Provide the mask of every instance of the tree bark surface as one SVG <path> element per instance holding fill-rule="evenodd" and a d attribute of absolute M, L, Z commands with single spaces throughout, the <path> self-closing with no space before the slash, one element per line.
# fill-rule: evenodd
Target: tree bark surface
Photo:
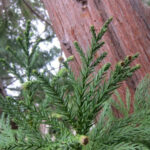
<path fill-rule="evenodd" d="M 127 80 L 124 86 L 128 86 L 132 94 L 136 87 L 139 82 L 145 75 L 145 74 L 150 72 L 150 8 L 144 5 L 141 0 L 42 0 L 48 12 L 55 32 L 60 41 L 62 49 L 67 57 L 71 55 L 75 55 L 75 61 L 71 65 L 73 70 L 76 75 L 78 75 L 81 65 L 80 57 L 74 47 L 73 42 L 78 41 L 80 45 L 84 50 L 85 54 L 90 44 L 91 35 L 90 32 L 90 26 L 93 25 L 95 26 L 97 32 L 99 31 L 104 23 L 108 18 L 113 17 L 113 20 L 109 27 L 108 32 L 104 35 L 103 40 L 107 43 L 96 53 L 95 57 L 98 57 L 103 51 L 107 51 L 108 55 L 103 62 L 97 69 L 99 69 L 103 64 L 107 62 L 111 62 L 113 69 L 115 64 L 126 56 L 135 54 L 137 52 L 141 53 L 139 57 L 133 64 L 141 64 L 141 68 L 135 73 L 131 79 Z M 121 90 L 123 94 L 125 90 L 122 88 Z"/>
<path fill-rule="evenodd" d="M 2 80 L 0 78 L 0 95 L 1 95 L 5 97 L 6 95 L 6 93 L 4 89 Z M 1 116 L 2 111 L 0 108 L 0 114 Z"/>

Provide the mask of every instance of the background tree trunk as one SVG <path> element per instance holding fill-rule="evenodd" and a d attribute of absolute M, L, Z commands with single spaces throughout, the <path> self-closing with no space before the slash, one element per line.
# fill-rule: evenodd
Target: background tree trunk
<path fill-rule="evenodd" d="M 0 78 L 0 93 L 2 96 L 6 96 L 6 91 L 4 89 L 2 80 Z"/>
<path fill-rule="evenodd" d="M 1 94 L 4 98 L 6 96 L 6 92 L 3 85 L 3 82 L 0 78 L 0 96 Z M 18 129 L 18 126 L 16 125 L 17 124 L 12 121 L 10 122 L 12 129 Z M 0 117 L 2 113 L 2 112 L 1 108 L 0 111 Z"/>
<path fill-rule="evenodd" d="M 90 44 L 91 35 L 89 30 L 91 25 L 94 25 L 97 31 L 98 32 L 104 23 L 107 19 L 113 16 L 113 22 L 110 24 L 109 29 L 103 39 L 106 43 L 104 47 L 95 55 L 95 58 L 99 56 L 101 52 L 106 51 L 108 52 L 108 56 L 99 67 L 98 70 L 105 62 L 112 62 L 112 69 L 116 63 L 127 55 L 131 55 L 139 51 L 140 56 L 133 64 L 139 63 L 142 65 L 141 69 L 136 72 L 132 78 L 123 84 L 128 86 L 133 94 L 135 88 L 139 82 L 145 75 L 145 74 L 150 72 L 150 8 L 145 6 L 144 5 L 141 0 L 79 0 L 60 0 L 56 1 L 52 0 L 42 0 L 48 12 L 55 32 L 60 41 L 62 49 L 67 57 L 71 55 L 74 55 L 76 59 L 71 65 L 76 75 L 77 75 L 80 69 L 81 62 L 79 57 L 73 45 L 74 40 L 78 41 L 81 46 L 85 52 Z M 124 88 L 122 88 L 122 94 L 125 92 Z"/>
<path fill-rule="evenodd" d="M 6 91 L 4 89 L 2 80 L 0 78 L 0 95 L 1 95 L 5 97 L 6 95 Z M 1 116 L 2 111 L 0 108 L 0 114 Z"/>

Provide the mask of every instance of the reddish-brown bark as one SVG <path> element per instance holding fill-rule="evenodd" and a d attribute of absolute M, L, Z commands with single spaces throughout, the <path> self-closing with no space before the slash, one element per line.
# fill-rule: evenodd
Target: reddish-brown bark
<path fill-rule="evenodd" d="M 109 29 L 103 39 L 106 43 L 104 47 L 95 55 L 95 58 L 99 56 L 101 52 L 106 51 L 108 52 L 108 56 L 103 62 L 103 64 L 107 62 L 112 62 L 112 69 L 116 63 L 127 55 L 131 55 L 139 51 L 140 57 L 132 64 L 140 63 L 142 67 L 134 75 L 134 76 L 125 83 L 123 84 L 127 84 L 131 91 L 133 92 L 138 83 L 145 75 L 145 74 L 150 72 L 150 10 L 148 7 L 144 6 L 141 0 L 43 0 L 45 6 L 48 11 L 52 24 L 56 34 L 60 41 L 62 49 L 65 53 L 67 57 L 71 55 L 74 55 L 76 59 L 72 64 L 73 71 L 78 74 L 81 64 L 80 59 L 73 45 L 74 40 L 78 41 L 81 46 L 85 52 L 90 44 L 91 35 L 89 30 L 91 25 L 94 25 L 97 31 L 98 32 L 104 23 L 108 18 L 113 16 L 113 20 L 109 27 Z M 99 64 L 99 69 L 101 66 Z M 124 89 L 121 90 L 124 92 Z"/>

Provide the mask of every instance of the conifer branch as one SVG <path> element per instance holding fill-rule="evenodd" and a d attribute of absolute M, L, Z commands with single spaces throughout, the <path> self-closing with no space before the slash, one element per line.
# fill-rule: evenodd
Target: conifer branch
<path fill-rule="evenodd" d="M 68 64 L 75 57 L 71 56 L 65 61 L 60 59 L 64 67 L 56 76 L 54 74 L 52 79 L 49 79 L 44 73 L 40 73 L 34 69 L 34 64 L 38 56 L 38 45 L 43 39 L 39 38 L 34 44 L 29 41 L 31 41 L 30 26 L 30 22 L 27 23 L 26 31 L 24 33 L 24 39 L 18 37 L 18 41 L 22 49 L 25 62 L 24 63 L 24 68 L 26 73 L 27 81 L 25 84 L 23 78 L 22 94 L 19 100 L 11 97 L 0 97 L 0 107 L 18 125 L 18 130 L 16 134 L 17 141 L 14 136 L 10 131 L 11 136 L 14 141 L 10 145 L 9 143 L 5 145 L 0 143 L 0 148 L 9 149 L 19 149 L 17 150 L 27 149 L 31 150 L 38 149 L 44 150 L 48 149 L 52 150 L 57 149 L 80 150 L 84 149 L 85 150 L 113 150 L 126 149 L 141 150 L 149 149 L 150 133 L 150 122 L 149 113 L 150 103 L 147 103 L 147 108 L 146 105 L 147 97 L 149 97 L 148 92 L 143 96 L 146 100 L 135 104 L 140 111 L 133 114 L 128 114 L 130 107 L 130 95 L 128 90 L 126 97 L 126 105 L 124 106 L 122 101 L 118 94 L 118 99 L 120 100 L 120 104 L 116 104 L 111 97 L 114 92 L 121 84 L 124 81 L 133 74 L 136 70 L 140 68 L 140 65 L 136 65 L 132 67 L 129 65 L 138 57 L 138 53 L 132 56 L 128 56 L 122 61 L 116 64 L 115 68 L 111 71 L 110 75 L 105 78 L 111 64 L 109 63 L 104 64 L 96 73 L 95 69 L 103 60 L 107 56 L 107 52 L 102 52 L 98 59 L 93 56 L 105 43 L 101 40 L 108 28 L 108 26 L 112 19 L 111 17 L 103 26 L 99 33 L 95 33 L 95 29 L 92 25 L 91 30 L 92 38 L 91 45 L 86 54 L 79 44 L 75 42 L 75 47 L 80 56 L 82 63 L 82 67 L 80 75 L 78 78 L 75 77 Z M 12 71 L 16 77 L 22 77 L 18 73 L 15 65 L 10 65 L 7 61 L 2 59 L 0 61 Z M 42 88 L 44 94 L 43 99 L 41 98 L 37 107 L 35 106 L 36 98 L 41 96 L 39 94 L 34 97 L 36 90 Z M 115 108 L 120 110 L 124 117 L 119 119 L 115 116 L 111 106 L 117 107 Z M 47 135 L 40 133 L 40 124 L 45 125 L 48 125 Z M 6 123 L 0 121 L 0 131 L 7 140 L 11 137 L 5 137 L 4 135 L 6 128 L 1 131 L 1 126 Z M 101 113 L 99 120 L 97 124 L 94 123 L 99 110 Z M 11 49 L 7 50 L 14 56 L 16 55 Z M 136 93 L 138 100 L 142 98 Z M 141 109 L 138 108 L 142 105 Z"/>

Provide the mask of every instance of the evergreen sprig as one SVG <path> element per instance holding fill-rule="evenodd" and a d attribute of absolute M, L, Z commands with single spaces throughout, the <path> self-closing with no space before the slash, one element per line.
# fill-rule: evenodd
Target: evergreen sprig
<path fill-rule="evenodd" d="M 119 104 L 113 99 L 109 100 L 111 101 L 106 101 L 104 104 L 103 110 L 99 119 L 98 123 L 89 134 L 90 142 L 85 148 L 85 150 L 99 149 L 101 150 L 105 149 L 112 150 L 120 149 L 119 150 L 129 149 L 138 150 L 148 150 L 150 149 L 150 145 L 149 141 L 150 133 L 149 127 L 150 115 L 149 117 L 150 112 L 149 107 L 150 109 L 150 102 L 149 104 L 150 96 L 149 89 L 150 77 L 148 74 L 141 82 L 138 86 L 135 93 L 134 98 L 134 111 L 131 115 L 130 113 L 131 97 L 129 90 L 127 88 L 125 103 L 127 104 L 124 104 L 118 92 L 115 92 L 118 100 L 119 100 Z M 120 113 L 123 117 L 119 118 L 115 115 L 113 111 L 112 106 L 116 108 Z"/>
<path fill-rule="evenodd" d="M 111 66 L 110 62 L 105 64 L 96 72 L 96 68 L 108 54 L 104 52 L 95 60 L 94 54 L 105 44 L 101 39 L 107 30 L 112 18 L 110 18 L 104 25 L 100 31 L 96 33 L 95 29 L 92 25 L 91 30 L 92 38 L 90 47 L 85 54 L 78 42 L 74 43 L 76 49 L 80 56 L 82 63 L 81 71 L 79 76 L 75 77 L 68 63 L 74 59 L 72 56 L 65 61 L 61 61 L 65 69 L 52 78 L 54 79 L 50 79 L 44 74 L 36 71 L 33 65 L 37 58 L 37 47 L 41 40 L 39 38 L 33 46 L 30 40 L 31 36 L 30 31 L 30 22 L 27 23 L 27 27 L 24 34 L 26 38 L 18 38 L 18 42 L 22 49 L 24 56 L 24 63 L 25 75 L 27 82 L 23 79 L 22 94 L 18 101 L 18 99 L 10 97 L 0 97 L 0 108 L 18 125 L 17 136 L 13 133 L 11 137 L 14 141 L 5 145 L 3 144 L 0 145 L 3 149 L 22 150 L 26 149 L 31 150 L 37 149 L 44 150 L 56 150 L 54 149 L 63 150 L 61 149 L 70 150 L 82 150 L 80 149 L 94 150 L 101 149 L 99 150 L 132 149 L 138 149 L 148 147 L 147 145 L 149 138 L 148 138 L 143 141 L 137 137 L 138 133 L 142 137 L 147 134 L 147 130 L 143 130 L 146 126 L 149 130 L 149 119 L 145 120 L 145 124 L 143 122 L 143 116 L 140 112 L 131 116 L 126 113 L 122 103 L 123 112 L 126 114 L 125 118 L 119 119 L 114 116 L 111 106 L 114 104 L 110 98 L 111 96 L 118 87 L 120 87 L 121 83 L 133 74 L 141 66 L 137 65 L 131 67 L 130 65 L 138 56 L 138 54 L 126 57 L 124 60 L 116 64 L 114 70 L 111 70 L 110 75 L 106 75 Z M 36 103 L 35 92 L 41 86 L 45 95 L 37 107 L 35 104 Z M 16 74 L 13 67 L 8 64 L 6 60 L 0 60 L 5 65 L 9 65 L 11 70 L 15 76 Z M 2 136 L 8 140 L 10 137 L 4 135 L 7 129 L 2 130 L 2 131 Z M 101 112 L 100 118 L 97 124 L 95 122 L 98 112 Z M 14 57 L 15 53 L 9 49 Z M 120 108 L 120 105 L 116 104 L 116 108 Z M 138 126 L 138 123 L 145 125 L 145 126 Z M 41 127 L 44 126 L 45 133 Z M 59 83 L 63 80 L 67 82 Z M 4 125 L 5 121 L 0 123 Z M 142 112 L 144 114 L 148 113 Z"/>
<path fill-rule="evenodd" d="M 104 43 L 100 41 L 102 37 L 107 30 L 108 25 L 111 21 L 112 19 L 111 17 L 104 25 L 101 31 L 97 34 L 96 33 L 94 27 L 91 27 L 92 35 L 93 35 L 92 40 L 91 48 L 88 50 L 87 55 L 85 54 L 84 53 L 82 49 L 77 42 L 74 43 L 77 50 L 81 58 L 82 63 L 82 67 L 80 76 L 76 79 L 75 79 L 68 66 L 65 61 L 64 63 L 65 67 L 69 70 L 68 73 L 68 80 L 70 80 L 72 84 L 73 89 L 70 94 L 72 95 L 71 97 L 67 95 L 65 95 L 66 91 L 63 91 L 63 96 L 61 99 L 56 97 L 57 96 L 53 97 L 55 93 L 51 92 L 50 98 L 55 100 L 54 104 L 55 103 L 57 103 L 57 99 L 59 99 L 59 101 L 64 106 L 68 106 L 71 98 L 73 99 L 73 103 L 71 107 L 76 107 L 76 109 L 70 109 L 74 111 L 68 111 L 69 122 L 72 127 L 76 130 L 78 134 L 84 134 L 86 135 L 89 131 L 90 127 L 92 127 L 95 122 L 94 121 L 97 114 L 102 108 L 103 103 L 107 100 L 109 99 L 113 92 L 113 91 L 119 87 L 121 82 L 125 80 L 132 75 L 133 72 L 140 68 L 140 66 L 138 65 L 131 67 L 129 66 L 134 59 L 138 57 L 138 54 L 125 58 L 124 61 L 118 63 L 116 66 L 114 71 L 111 71 L 111 74 L 109 79 L 102 82 L 104 78 L 105 75 L 110 67 L 111 64 L 109 63 L 106 64 L 100 69 L 95 77 L 92 77 L 92 74 L 96 66 L 106 57 L 107 53 L 104 52 L 95 62 L 94 57 L 94 55 L 100 47 L 102 47 Z M 47 89 L 46 90 L 48 94 L 49 93 L 51 88 L 42 83 L 42 87 Z M 37 78 L 42 76 L 40 74 L 36 74 Z M 43 82 L 45 80 L 43 77 L 39 80 L 41 81 L 42 78 Z M 56 89 L 61 89 L 61 87 L 56 87 Z M 66 109 L 66 113 L 67 111 L 69 109 Z M 60 112 L 57 113 L 61 113 L 61 110 Z"/>

